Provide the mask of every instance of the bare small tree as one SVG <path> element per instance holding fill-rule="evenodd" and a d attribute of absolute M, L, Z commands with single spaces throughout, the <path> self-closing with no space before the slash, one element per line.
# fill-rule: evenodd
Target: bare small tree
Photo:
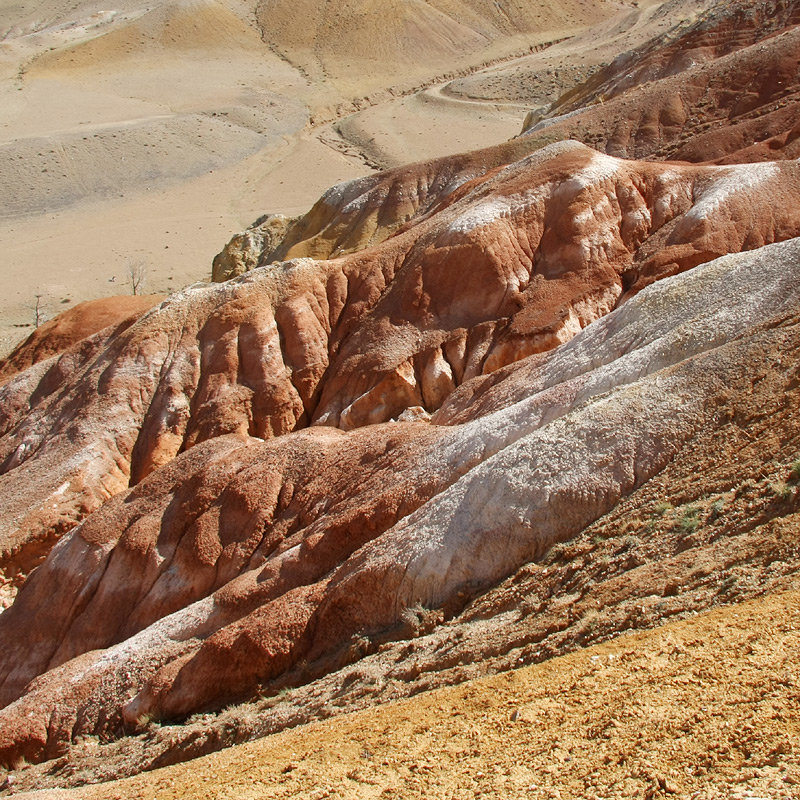
<path fill-rule="evenodd" d="M 133 295 L 138 295 L 143 288 L 146 281 L 146 276 L 147 270 L 146 263 L 142 260 L 133 260 L 128 262 L 127 268 L 131 290 Z"/>
<path fill-rule="evenodd" d="M 37 330 L 43 320 L 42 319 L 44 311 L 42 307 L 42 294 L 35 294 L 35 303 L 32 308 L 34 317 L 34 326 Z"/>

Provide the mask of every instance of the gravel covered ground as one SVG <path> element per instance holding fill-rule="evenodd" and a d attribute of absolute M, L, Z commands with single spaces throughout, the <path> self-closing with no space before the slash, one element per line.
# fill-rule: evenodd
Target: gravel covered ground
<path fill-rule="evenodd" d="M 539 664 L 365 711 L 312 724 L 200 759 L 112 784 L 29 795 L 39 798 L 291 798 L 446 798 L 487 797 L 526 798 L 797 798 L 800 785 L 800 722 L 796 714 L 800 697 L 800 592 L 792 591 L 713 611 Z"/>

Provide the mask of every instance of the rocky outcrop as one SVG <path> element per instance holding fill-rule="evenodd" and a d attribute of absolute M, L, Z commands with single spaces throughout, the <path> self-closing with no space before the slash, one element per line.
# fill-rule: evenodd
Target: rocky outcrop
<path fill-rule="evenodd" d="M 465 183 L 482 176 L 493 169 L 517 160 L 539 148 L 539 144 L 509 142 L 474 152 L 400 167 L 335 185 L 325 192 L 308 213 L 294 220 L 281 239 L 270 239 L 266 246 L 259 246 L 263 225 L 273 226 L 280 215 L 272 215 L 233 237 L 222 252 L 215 257 L 212 280 L 225 280 L 226 269 L 215 266 L 234 262 L 247 269 L 293 258 L 308 257 L 323 259 L 345 255 L 380 244 L 404 226 L 427 214 Z"/>
<path fill-rule="evenodd" d="M 237 277 L 252 269 L 279 260 L 272 257 L 277 249 L 286 237 L 288 229 L 298 220 L 279 214 L 273 214 L 259 219 L 247 230 L 233 237 L 223 250 L 214 258 L 212 266 L 212 281 L 219 282 Z"/>
<path fill-rule="evenodd" d="M 195 286 L 167 299 L 122 333 L 43 362 L 8 382 L 0 392 L 0 482 L 4 499 L 0 548 L 4 560 L 23 573 L 41 557 L 41 548 L 111 497 L 200 443 L 229 433 L 267 439 L 313 424 L 349 430 L 394 419 L 412 408 L 418 416 L 435 412 L 454 389 L 471 379 L 559 345 L 650 283 L 719 256 L 798 235 L 799 172 L 796 162 L 718 167 L 623 162 L 574 143 L 558 143 L 466 183 L 406 229 L 373 248 L 326 261 L 298 259 L 256 270 L 217 286 Z"/>
<path fill-rule="evenodd" d="M 565 97 L 546 119 L 528 122 L 523 136 L 542 143 L 574 137 L 611 155 L 628 158 L 653 158 L 696 162 L 711 161 L 722 163 L 797 158 L 800 154 L 797 125 L 798 65 L 800 58 L 800 4 L 791 0 L 774 0 L 756 5 L 736 3 L 726 11 L 716 6 L 695 25 L 678 32 L 671 44 L 655 39 L 640 53 L 626 54 Z"/>
<path fill-rule="evenodd" d="M 761 60 L 768 61 L 774 43 L 770 39 L 800 24 L 800 4 L 793 0 L 769 0 L 755 4 L 735 0 L 731 2 L 712 4 L 693 21 L 683 21 L 663 36 L 657 36 L 638 49 L 620 54 L 613 62 L 595 73 L 589 79 L 558 99 L 552 110 L 557 114 L 573 113 L 597 102 L 607 102 L 633 88 L 680 74 L 699 66 L 710 65 L 719 58 L 736 53 L 758 43 L 763 44 Z M 775 91 L 781 91 L 787 87 L 776 87 Z"/>

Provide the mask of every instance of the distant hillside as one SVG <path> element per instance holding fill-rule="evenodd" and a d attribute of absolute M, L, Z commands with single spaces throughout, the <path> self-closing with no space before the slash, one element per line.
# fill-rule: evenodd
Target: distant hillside
<path fill-rule="evenodd" d="M 282 0 L 261 0 L 257 7 L 257 16 L 265 41 L 303 69 L 314 79 L 333 79 L 338 85 L 370 78 L 373 83 L 409 84 L 423 74 L 455 69 L 474 59 L 476 53 L 485 53 L 487 58 L 567 33 L 607 17 L 621 9 L 624 4 L 610 0 L 587 3 L 577 0 L 556 0 L 550 3 L 484 0 L 412 0 L 408 1 L 348 0 L 338 3 L 310 0 L 287 3 Z"/>

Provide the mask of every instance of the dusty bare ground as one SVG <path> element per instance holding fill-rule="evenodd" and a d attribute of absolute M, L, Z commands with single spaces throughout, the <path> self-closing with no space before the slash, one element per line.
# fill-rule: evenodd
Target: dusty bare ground
<path fill-rule="evenodd" d="M 195 761 L 114 783 L 66 793 L 73 798 L 368 798 L 391 797 L 416 798 L 513 797 L 540 798 L 796 798 L 800 784 L 800 723 L 796 714 L 800 691 L 797 667 L 800 655 L 800 592 L 792 591 L 722 608 L 646 632 L 631 635 L 540 664 L 292 730 Z M 35 793 L 42 799 L 66 796 L 61 792 Z"/>

